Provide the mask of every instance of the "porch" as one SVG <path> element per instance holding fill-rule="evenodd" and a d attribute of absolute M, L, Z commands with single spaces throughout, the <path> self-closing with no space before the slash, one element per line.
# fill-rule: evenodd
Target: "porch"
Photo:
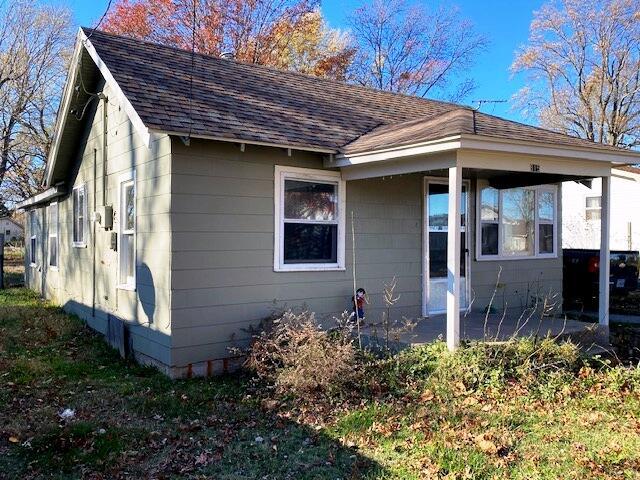
<path fill-rule="evenodd" d="M 342 154 L 325 161 L 325 167 L 340 168 L 343 180 L 352 181 L 379 178 L 395 179 L 402 176 L 419 174 L 424 177 L 422 237 L 423 241 L 422 271 L 423 319 L 413 332 L 402 337 L 409 343 L 425 343 L 443 335 L 450 349 L 455 349 L 462 339 L 503 339 L 513 335 L 566 336 L 589 337 L 590 332 L 607 332 L 609 320 L 609 255 L 610 183 L 611 167 L 627 161 L 615 152 L 529 143 L 517 144 L 505 139 L 460 135 L 434 140 L 413 137 L 401 145 L 386 144 L 383 131 L 370 145 L 348 145 Z M 550 315 L 523 323 L 513 301 L 503 319 L 500 308 L 484 320 L 489 295 L 482 291 L 480 300 L 473 304 L 473 297 L 479 292 L 473 286 L 480 274 L 491 272 L 494 282 L 518 282 L 533 269 L 544 271 L 551 264 L 561 264 L 562 248 L 559 215 L 559 183 L 567 181 L 589 182 L 592 178 L 602 178 L 602 187 L 599 324 L 593 325 L 563 319 L 558 308 Z M 434 192 L 445 197 L 438 199 L 440 211 L 431 212 L 429 183 L 445 185 L 445 190 L 433 188 Z M 483 188 L 494 191 L 495 200 L 484 205 Z M 496 280 L 494 272 L 508 264 L 508 276 Z M 506 204 L 505 193 L 520 191 L 520 203 L 511 199 Z M 439 237 L 440 248 L 432 248 L 429 239 L 431 235 Z M 435 285 L 431 280 L 436 270 L 443 284 Z M 543 204 L 555 195 L 551 208 Z M 488 284 L 486 277 L 482 286 L 486 291 Z M 529 297 L 520 306 L 528 306 Z"/>
<path fill-rule="evenodd" d="M 598 324 L 563 318 L 559 316 L 552 316 L 546 317 L 496 313 L 486 316 L 479 312 L 468 312 L 460 316 L 460 341 L 503 341 L 513 338 L 536 337 L 540 338 L 549 337 L 559 339 L 570 339 L 578 344 L 584 350 L 590 352 L 599 352 L 608 347 L 608 339 L 599 336 Z M 400 347 L 412 345 L 420 345 L 446 338 L 447 326 L 447 314 L 442 314 L 421 319 L 413 330 L 401 334 L 399 339 Z M 380 332 L 370 326 L 365 326 L 363 331 L 366 336 L 375 335 L 380 336 Z"/>

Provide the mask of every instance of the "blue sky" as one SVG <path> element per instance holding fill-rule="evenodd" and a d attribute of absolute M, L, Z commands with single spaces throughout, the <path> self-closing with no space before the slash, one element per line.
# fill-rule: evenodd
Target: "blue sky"
<path fill-rule="evenodd" d="M 478 59 L 469 75 L 477 81 L 478 87 L 468 98 L 467 102 L 478 99 L 508 99 L 523 86 L 523 79 L 518 77 L 512 78 L 509 69 L 514 57 L 515 50 L 526 42 L 533 13 L 543 4 L 543 0 L 453 0 L 450 5 L 456 5 L 464 16 L 474 23 L 478 31 L 486 35 L 490 41 L 490 46 Z M 106 8 L 108 0 L 66 0 L 65 2 L 73 11 L 78 25 L 93 26 Z M 350 0 L 338 1 L 324 0 L 322 4 L 322 10 L 331 26 L 344 29 L 346 16 L 361 3 L 360 0 Z M 482 107 L 482 111 L 520 121 L 526 121 L 508 104 L 489 104 Z"/>

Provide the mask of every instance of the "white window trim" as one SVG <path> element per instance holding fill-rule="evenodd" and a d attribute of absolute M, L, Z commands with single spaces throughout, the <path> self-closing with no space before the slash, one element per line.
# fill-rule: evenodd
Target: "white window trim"
<path fill-rule="evenodd" d="M 136 233 L 137 229 L 137 191 L 135 181 L 135 175 L 133 171 L 120 176 L 118 186 L 119 199 L 118 226 L 118 283 L 117 288 L 121 290 L 136 291 L 136 284 L 137 252 L 136 243 L 137 237 Z M 122 278 L 122 242 L 123 234 L 132 234 L 133 238 L 133 276 L 130 282 Z M 123 227 L 125 223 L 124 220 L 125 213 L 124 202 L 124 187 L 132 183 L 134 190 L 134 230 L 125 230 Z"/>
<path fill-rule="evenodd" d="M 602 206 L 602 195 L 586 195 L 585 198 L 585 221 L 592 223 L 596 223 L 600 224 L 601 220 Z M 600 200 L 600 206 L 596 207 L 587 207 L 587 200 L 591 198 L 596 198 Z M 587 213 L 590 211 L 598 211 L 600 215 L 599 218 L 594 219 L 592 218 L 588 218 Z"/>
<path fill-rule="evenodd" d="M 481 191 L 483 187 L 489 186 L 487 182 L 478 180 L 476 188 L 476 219 L 475 223 L 476 227 L 476 261 L 495 261 L 528 260 L 558 258 L 558 222 L 559 200 L 558 186 L 553 185 L 528 186 L 523 188 L 531 189 L 535 191 L 535 197 L 534 204 L 535 212 L 534 255 L 504 255 L 502 243 L 502 224 L 503 200 L 502 190 L 500 190 L 499 198 L 498 233 L 498 255 L 483 255 L 481 250 L 482 244 L 481 227 L 482 223 L 496 223 L 494 222 L 481 222 Z M 544 221 L 540 222 L 538 214 L 538 197 L 540 191 L 547 191 L 553 193 L 554 197 L 554 218 L 553 222 Z M 539 224 L 553 224 L 553 253 L 539 253 Z"/>
<path fill-rule="evenodd" d="M 345 271 L 345 264 L 346 184 L 342 178 L 340 172 L 305 168 L 282 166 L 276 165 L 274 179 L 274 271 L 279 272 L 322 271 Z M 284 205 L 283 196 L 285 179 L 289 179 L 332 183 L 337 185 L 338 200 L 337 223 L 337 263 L 316 263 L 284 264 Z"/>
<path fill-rule="evenodd" d="M 76 193 L 74 193 L 78 190 L 83 190 L 84 205 L 83 206 L 83 237 L 81 241 L 75 241 L 75 224 L 76 220 L 74 217 L 73 219 L 71 231 L 72 237 L 72 243 L 73 247 L 78 248 L 87 248 L 87 238 L 89 225 L 88 224 L 88 204 L 87 191 L 86 184 L 82 184 L 73 188 L 71 201 L 72 217 L 75 212 L 73 206 Z"/>
<path fill-rule="evenodd" d="M 47 244 L 48 256 L 48 267 L 50 270 L 57 271 L 59 267 L 60 258 L 59 245 L 59 206 L 58 202 L 51 202 L 49 205 L 49 209 L 55 205 L 56 207 L 56 217 L 52 223 L 51 218 L 48 219 L 49 243 Z M 56 238 L 55 239 L 56 247 L 56 266 L 51 265 L 51 251 L 50 246 L 52 237 Z M 53 223 L 55 223 L 55 234 L 53 234 L 51 228 Z"/>

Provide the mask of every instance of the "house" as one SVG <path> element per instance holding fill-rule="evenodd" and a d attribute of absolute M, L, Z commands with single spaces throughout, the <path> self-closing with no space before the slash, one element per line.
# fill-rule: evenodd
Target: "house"
<path fill-rule="evenodd" d="M 355 250 L 357 284 L 371 296 L 366 315 L 377 316 L 383 308 L 382 283 L 396 277 L 400 296 L 394 314 L 416 318 L 446 314 L 447 341 L 451 349 L 459 343 L 461 309 L 484 310 L 492 298 L 500 268 L 502 289 L 495 303 L 508 308 L 521 307 L 539 289 L 562 291 L 560 182 L 601 178 L 603 185 L 601 222 L 607 232 L 609 187 L 612 166 L 639 161 L 637 154 L 494 117 L 463 106 L 397 94 L 197 54 L 99 32 L 80 29 L 45 173 L 45 191 L 21 204 L 28 213 L 26 283 L 79 317 L 142 362 L 152 364 L 174 377 L 211 374 L 227 367 L 230 347 L 246 344 L 250 330 L 276 309 L 304 305 L 324 318 L 350 308 Z M 604 330 L 608 324 L 608 275 L 603 268 L 600 320 Z M 608 258 L 608 236 L 603 236 L 602 258 Z"/>
<path fill-rule="evenodd" d="M 562 185 L 563 225 L 563 248 L 595 249 L 599 248 L 602 199 L 601 195 L 602 187 L 600 179 L 584 182 L 568 182 Z M 615 250 L 640 250 L 640 210 L 636 207 L 640 205 L 640 168 L 633 166 L 623 166 L 614 168 L 611 175 L 611 198 L 610 249 Z"/>
<path fill-rule="evenodd" d="M 4 240 L 5 244 L 7 243 L 19 241 L 24 239 L 24 229 L 17 221 L 7 215 L 6 217 L 0 217 L 0 233 L 4 234 Z"/>

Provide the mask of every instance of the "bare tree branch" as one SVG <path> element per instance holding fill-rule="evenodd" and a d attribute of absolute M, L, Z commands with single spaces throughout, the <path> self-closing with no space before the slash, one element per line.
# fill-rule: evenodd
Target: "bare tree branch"
<path fill-rule="evenodd" d="M 73 37 L 70 31 L 70 14 L 68 10 L 58 7 L 37 5 L 23 0 L 11 0 L 0 3 L 0 197 L 5 204 L 13 204 L 39 191 L 44 163 L 50 144 L 60 92 L 66 71 L 66 61 L 69 57 L 69 45 Z"/>
<path fill-rule="evenodd" d="M 460 17 L 457 9 L 448 7 L 429 12 L 422 4 L 409 5 L 403 0 L 373 0 L 356 10 L 349 20 L 359 51 L 352 67 L 351 80 L 363 85 L 396 92 L 422 96 L 428 95 L 445 97 L 451 100 L 459 100 L 475 86 L 468 78 L 456 85 L 453 79 L 467 70 L 472 64 L 476 57 L 487 45 L 486 38 L 475 32 L 471 24 Z"/>
<path fill-rule="evenodd" d="M 527 111 L 533 111 L 543 126 L 602 143 L 629 148 L 640 144 L 640 8 L 637 0 L 552 0 L 535 13 L 528 44 L 519 50 L 512 65 L 512 72 L 528 74 L 528 85 L 517 94 L 518 104 Z"/>

